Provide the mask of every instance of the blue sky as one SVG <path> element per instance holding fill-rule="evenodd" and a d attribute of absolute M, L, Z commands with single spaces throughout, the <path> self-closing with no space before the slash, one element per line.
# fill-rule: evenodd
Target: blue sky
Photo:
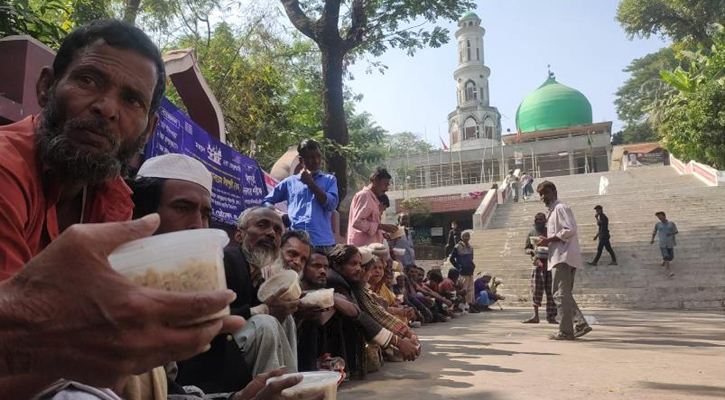
<path fill-rule="evenodd" d="M 618 0 L 490 0 L 477 2 L 477 12 L 487 33 L 484 37 L 485 63 L 492 71 L 489 79 L 491 105 L 497 107 L 502 115 L 503 133 L 508 128 L 515 132 L 515 112 L 522 99 L 545 81 L 548 63 L 560 83 L 580 90 L 592 104 L 594 122 L 614 121 L 614 133 L 621 127 L 614 105 L 615 93 L 628 76 L 622 70 L 634 59 L 655 51 L 667 44 L 659 38 L 629 40 L 615 18 Z M 369 64 L 360 62 L 349 69 L 355 78 L 347 83 L 356 92 L 364 96 L 356 110 L 370 112 L 377 124 L 390 132 L 411 131 L 439 147 L 438 130 L 447 143 L 447 114 L 455 109 L 455 84 L 452 75 L 457 65 L 455 39 L 440 48 L 420 50 L 412 59 L 401 50 L 391 49 L 378 60 L 390 68 L 382 75 L 376 71 L 371 74 L 366 73 Z M 453 34 L 458 27 L 454 23 L 441 22 Z"/>

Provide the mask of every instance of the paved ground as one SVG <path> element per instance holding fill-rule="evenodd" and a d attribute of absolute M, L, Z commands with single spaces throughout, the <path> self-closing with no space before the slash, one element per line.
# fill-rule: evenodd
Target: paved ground
<path fill-rule="evenodd" d="M 720 312 L 586 310 L 584 314 L 594 316 L 598 321 L 592 333 L 574 342 L 552 342 L 545 337 L 556 330 L 554 324 L 524 325 L 519 322 L 530 312 L 523 309 L 508 309 L 500 311 L 462 316 L 448 323 L 430 325 L 417 329 L 425 351 L 415 363 L 387 363 L 380 372 L 370 374 L 367 380 L 343 384 L 338 397 L 342 400 L 449 400 L 453 399 L 500 400 L 635 399 L 640 400 L 725 399 L 725 315 Z"/>

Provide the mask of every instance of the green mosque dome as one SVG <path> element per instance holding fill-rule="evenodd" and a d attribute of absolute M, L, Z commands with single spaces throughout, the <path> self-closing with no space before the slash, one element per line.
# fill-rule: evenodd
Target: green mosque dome
<path fill-rule="evenodd" d="M 525 97 L 518 109 L 516 115 L 516 127 L 521 132 L 531 132 L 561 128 L 592 123 L 592 108 L 590 102 L 581 92 L 557 82 L 551 73 L 549 78 L 536 90 Z"/>
<path fill-rule="evenodd" d="M 472 11 L 468 11 L 462 15 L 461 20 L 468 19 L 480 19 L 476 13 Z"/>

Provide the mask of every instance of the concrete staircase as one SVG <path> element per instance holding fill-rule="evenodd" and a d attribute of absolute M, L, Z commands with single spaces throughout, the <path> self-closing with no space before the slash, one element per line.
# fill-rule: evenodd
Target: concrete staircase
<path fill-rule="evenodd" d="M 611 241 L 619 262 L 619 266 L 607 266 L 610 257 L 605 251 L 597 267 L 584 266 L 577 273 L 574 294 L 579 305 L 592 307 L 659 308 L 725 308 L 725 187 L 709 187 L 692 176 L 681 176 L 671 167 L 659 166 L 612 172 L 549 178 L 557 185 L 559 197 L 573 209 L 578 225 L 580 243 L 585 261 L 590 261 L 596 253 L 597 242 L 592 240 L 597 230 L 593 207 L 601 203 L 610 222 Z M 490 271 L 505 282 L 498 290 L 507 295 L 504 305 L 530 306 L 530 286 L 531 258 L 523 252 L 524 239 L 533 223 L 536 212 L 546 212 L 545 206 L 538 199 L 526 202 L 508 203 L 498 207 L 487 229 L 475 232 L 472 238 L 477 272 Z M 679 231 L 674 261 L 670 272 L 661 267 L 661 257 L 657 243 L 649 244 L 656 218 L 654 212 L 664 210 L 668 218 L 676 223 Z M 600 176 L 604 176 L 610 181 L 606 195 L 598 196 Z"/>

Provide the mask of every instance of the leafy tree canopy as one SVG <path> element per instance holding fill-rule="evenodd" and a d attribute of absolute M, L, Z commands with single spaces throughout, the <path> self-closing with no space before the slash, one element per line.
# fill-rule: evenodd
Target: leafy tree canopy
<path fill-rule="evenodd" d="M 653 35 L 659 35 L 667 37 L 676 42 L 686 42 L 705 43 L 709 41 L 708 30 L 712 23 L 725 23 L 725 0 L 623 0 L 619 5 L 616 18 L 630 37 L 637 36 L 647 38 Z"/>

